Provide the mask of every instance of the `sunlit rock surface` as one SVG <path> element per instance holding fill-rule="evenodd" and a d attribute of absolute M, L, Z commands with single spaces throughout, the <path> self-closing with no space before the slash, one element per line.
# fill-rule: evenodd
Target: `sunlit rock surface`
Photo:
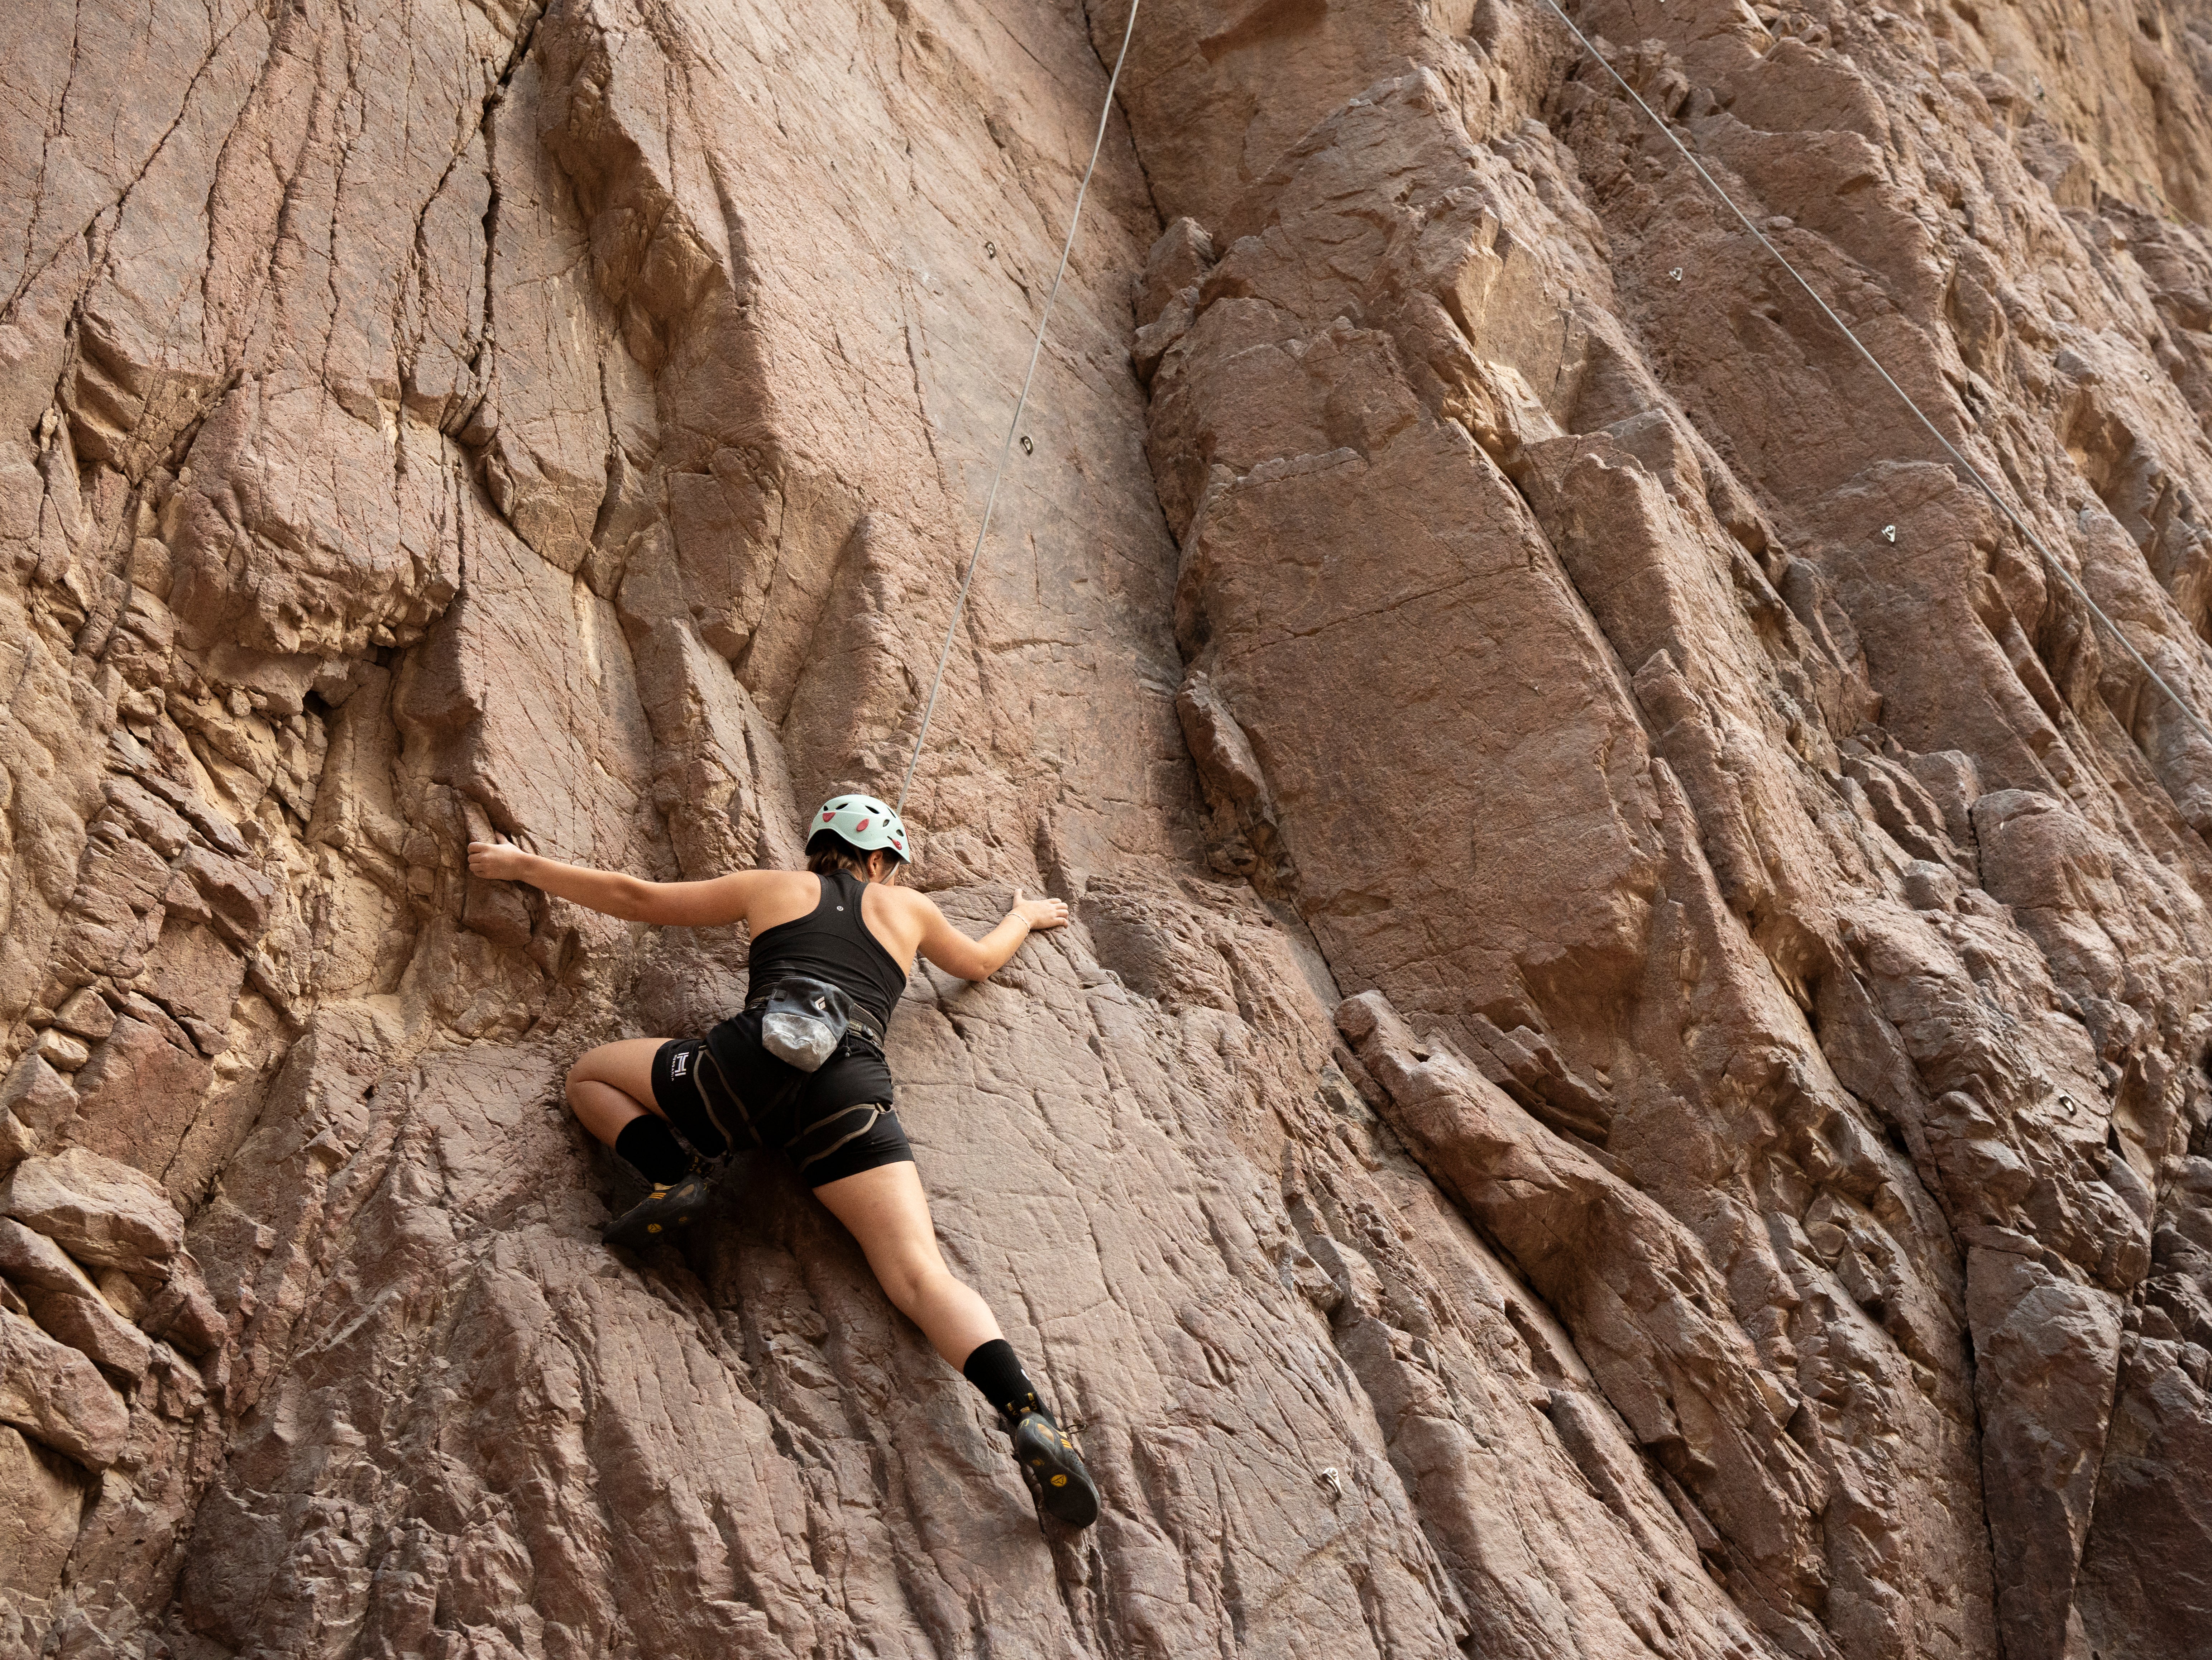
<path fill-rule="evenodd" d="M 1147 0 L 1037 381 L 908 806 L 924 886 L 975 928 L 1018 886 L 1066 897 L 1078 919 L 981 987 L 917 972 L 892 1031 L 893 1064 L 945 1247 L 1083 1436 L 1107 1513 L 1080 1535 L 1038 1522 L 979 1400 L 886 1305 L 851 1242 L 773 1158 L 737 1159 L 708 1225 L 643 1258 L 597 1243 L 628 1179 L 569 1121 L 559 1079 L 592 1043 L 702 1030 L 743 996 L 743 936 L 635 928 L 465 873 L 472 835 L 665 879 L 796 857 L 799 813 L 831 788 L 897 789 L 1128 12 L 1122 0 L 33 0 L 0 54 L 0 1656 L 1406 1656 L 2188 1660 L 2212 1630 L 2212 740 L 2211 17 L 2188 3 L 1579 0 L 1573 16 L 2185 699 L 2178 708 L 1980 495 L 1611 79 L 1534 0 Z"/>

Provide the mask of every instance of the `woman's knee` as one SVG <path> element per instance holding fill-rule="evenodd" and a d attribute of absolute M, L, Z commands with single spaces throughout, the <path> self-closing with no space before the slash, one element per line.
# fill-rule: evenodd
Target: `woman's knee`
<path fill-rule="evenodd" d="M 652 1095 L 651 1074 L 653 1057 L 660 1047 L 660 1041 L 629 1039 L 603 1043 L 584 1052 L 567 1073 L 565 1091 L 573 1107 L 580 1104 L 579 1085 L 605 1085 L 646 1104 Z"/>
<path fill-rule="evenodd" d="M 959 1283 L 934 1254 L 902 1253 L 894 1261 L 879 1266 L 878 1277 L 889 1298 L 903 1311 L 936 1299 L 947 1289 L 957 1288 Z"/>
<path fill-rule="evenodd" d="M 572 1110 L 580 1111 L 583 1108 L 579 1090 L 579 1085 L 605 1082 L 602 1075 L 594 1068 L 593 1061 L 599 1052 L 597 1049 L 586 1052 L 567 1072 L 563 1091 Z"/>

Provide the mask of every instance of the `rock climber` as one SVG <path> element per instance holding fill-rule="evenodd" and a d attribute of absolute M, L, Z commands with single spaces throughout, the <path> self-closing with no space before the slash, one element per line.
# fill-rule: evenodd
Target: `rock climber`
<path fill-rule="evenodd" d="M 702 881 L 658 883 L 542 858 L 501 842 L 471 843 L 470 872 L 479 879 L 517 880 L 617 919 L 691 927 L 746 923 L 751 938 L 747 1005 L 701 1037 L 620 1040 L 589 1049 L 568 1073 L 567 1097 L 580 1123 L 646 1179 L 648 1195 L 605 1229 L 608 1243 L 632 1247 L 669 1238 L 702 1212 L 710 1171 L 729 1152 L 754 1146 L 779 1149 L 826 1207 L 853 1233 L 887 1296 L 998 1410 L 1023 1473 L 1047 1512 L 1077 1528 L 1097 1519 L 1098 1493 L 1073 1443 L 1044 1406 L 987 1304 L 943 1263 L 918 1167 L 896 1113 L 882 1036 L 916 953 L 962 980 L 984 980 L 1009 960 L 1030 933 L 1065 926 L 1067 907 L 1057 899 L 1025 900 L 1018 890 L 1006 917 L 978 941 L 962 933 L 926 894 L 898 885 L 910 852 L 903 823 L 882 800 L 851 793 L 832 797 L 811 819 L 805 871 L 749 870 Z M 818 1039 L 811 1071 L 783 1057 L 793 1030 Z M 809 1028 L 828 1009 L 843 1017 L 844 1032 Z M 797 1012 L 799 1028 L 773 1025 Z"/>

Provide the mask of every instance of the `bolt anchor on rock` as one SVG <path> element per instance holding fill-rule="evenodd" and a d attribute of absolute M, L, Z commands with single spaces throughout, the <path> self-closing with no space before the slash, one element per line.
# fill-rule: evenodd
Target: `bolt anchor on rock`
<path fill-rule="evenodd" d="M 1897 528 L 1893 523 L 1884 526 L 1881 533 L 1885 542 L 1894 544 L 1898 539 Z"/>

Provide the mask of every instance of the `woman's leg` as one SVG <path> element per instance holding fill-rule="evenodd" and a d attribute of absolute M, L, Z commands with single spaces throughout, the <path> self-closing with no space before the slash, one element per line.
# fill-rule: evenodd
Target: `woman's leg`
<path fill-rule="evenodd" d="M 635 1038 L 602 1045 L 585 1053 L 568 1074 L 568 1097 L 579 1122 L 650 1184 L 650 1191 L 609 1225 L 601 1236 L 609 1243 L 636 1249 L 668 1241 L 701 1212 L 708 1192 L 703 1168 L 678 1137 L 654 1097 L 653 1068 L 665 1040 Z"/>
<path fill-rule="evenodd" d="M 647 1113 L 665 1118 L 653 1099 L 652 1076 L 653 1061 L 665 1039 L 641 1038 L 610 1043 L 589 1049 L 569 1071 L 567 1080 L 567 1098 L 581 1125 L 604 1144 L 613 1147 L 625 1126 Z"/>
<path fill-rule="evenodd" d="M 915 1163 L 902 1160 L 831 1182 L 814 1189 L 815 1195 L 846 1225 L 860 1245 L 878 1280 L 893 1304 L 916 1323 L 947 1364 L 959 1369 L 981 1345 L 1001 1338 L 1000 1328 L 981 1296 L 956 1279 L 945 1266 L 937 1244 L 925 1193 Z"/>
<path fill-rule="evenodd" d="M 1073 1440 L 1042 1408 L 1036 1392 L 982 1298 L 949 1274 L 940 1257 L 919 1173 L 912 1161 L 899 1161 L 823 1184 L 813 1192 L 858 1239 L 886 1294 L 921 1329 L 945 1361 L 957 1368 L 1000 1413 L 1016 1459 L 1042 1509 L 1060 1521 L 1077 1528 L 1090 1526 L 1099 1515 L 1099 1493 Z"/>

